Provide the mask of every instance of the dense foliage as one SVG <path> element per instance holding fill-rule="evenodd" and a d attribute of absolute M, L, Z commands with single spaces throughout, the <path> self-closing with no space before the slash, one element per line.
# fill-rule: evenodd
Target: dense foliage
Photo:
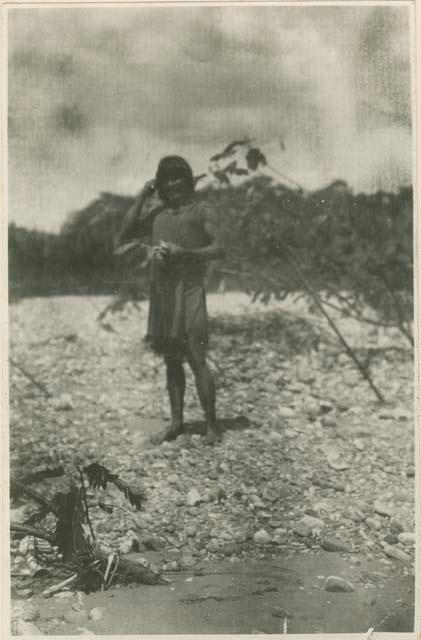
<path fill-rule="evenodd" d="M 344 312 L 362 316 L 364 303 L 379 313 L 382 321 L 394 323 L 410 334 L 413 298 L 412 188 L 402 188 L 399 193 L 353 194 L 344 181 L 337 181 L 324 189 L 309 193 L 285 187 L 262 174 L 236 184 L 219 180 L 198 191 L 200 197 L 212 200 L 220 214 L 221 235 L 225 238 L 228 255 L 224 263 L 211 269 L 211 286 L 217 286 L 223 279 L 227 285 L 245 289 L 255 296 L 267 299 L 272 295 L 280 297 L 303 288 L 291 265 L 291 258 L 313 289 L 329 295 L 328 304 L 339 305 Z M 33 295 L 57 293 L 119 293 L 122 288 L 133 297 L 147 294 L 147 273 L 135 273 L 142 259 L 135 252 L 123 259 L 113 256 L 113 238 L 134 198 L 104 193 L 84 209 L 71 214 L 58 235 L 26 230 L 11 224 L 9 228 L 10 295 Z"/>

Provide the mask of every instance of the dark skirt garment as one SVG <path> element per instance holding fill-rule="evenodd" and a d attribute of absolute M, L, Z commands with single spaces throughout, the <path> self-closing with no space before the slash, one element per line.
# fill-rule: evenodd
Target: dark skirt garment
<path fill-rule="evenodd" d="M 161 273 L 152 278 L 150 294 L 147 339 L 155 353 L 170 357 L 182 358 L 185 353 L 187 343 L 194 344 L 196 348 L 206 351 L 208 344 L 208 324 L 205 292 L 202 279 L 188 276 L 184 274 L 174 274 L 166 276 Z"/>

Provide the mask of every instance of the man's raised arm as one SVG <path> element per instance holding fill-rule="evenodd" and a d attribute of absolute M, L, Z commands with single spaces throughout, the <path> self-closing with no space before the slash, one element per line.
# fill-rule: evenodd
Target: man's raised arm
<path fill-rule="evenodd" d="M 145 186 L 137 197 L 134 203 L 125 215 L 120 230 L 116 236 L 114 241 L 115 249 L 128 242 L 139 232 L 139 225 L 141 216 L 142 208 L 147 198 L 153 194 L 155 190 L 155 186 L 154 181 L 149 181 Z"/>

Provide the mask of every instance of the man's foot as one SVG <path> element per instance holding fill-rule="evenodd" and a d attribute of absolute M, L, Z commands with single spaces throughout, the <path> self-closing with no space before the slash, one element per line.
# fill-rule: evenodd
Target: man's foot
<path fill-rule="evenodd" d="M 175 440 L 177 437 L 183 433 L 183 425 L 171 425 L 166 429 L 153 436 L 151 440 L 155 444 L 162 444 L 162 442 Z"/>
<path fill-rule="evenodd" d="M 205 444 L 212 445 L 216 443 L 217 442 L 221 441 L 222 437 L 222 433 L 214 426 L 208 426 L 206 432 L 206 434 L 204 440 Z"/>

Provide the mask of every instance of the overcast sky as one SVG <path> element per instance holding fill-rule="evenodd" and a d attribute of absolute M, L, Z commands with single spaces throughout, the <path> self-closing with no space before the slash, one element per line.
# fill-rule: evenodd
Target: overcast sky
<path fill-rule="evenodd" d="M 408 7 L 359 7 L 178 7 L 9 9 L 9 218 L 21 225 L 57 231 L 68 212 L 84 206 L 102 190 L 130 194 L 139 191 L 144 180 L 153 176 L 160 156 L 175 152 L 186 157 L 198 172 L 206 169 L 209 157 L 238 136 L 252 136 L 275 167 L 310 188 L 322 187 L 334 178 L 345 178 L 355 190 L 395 189 L 411 181 L 411 111 Z"/>

